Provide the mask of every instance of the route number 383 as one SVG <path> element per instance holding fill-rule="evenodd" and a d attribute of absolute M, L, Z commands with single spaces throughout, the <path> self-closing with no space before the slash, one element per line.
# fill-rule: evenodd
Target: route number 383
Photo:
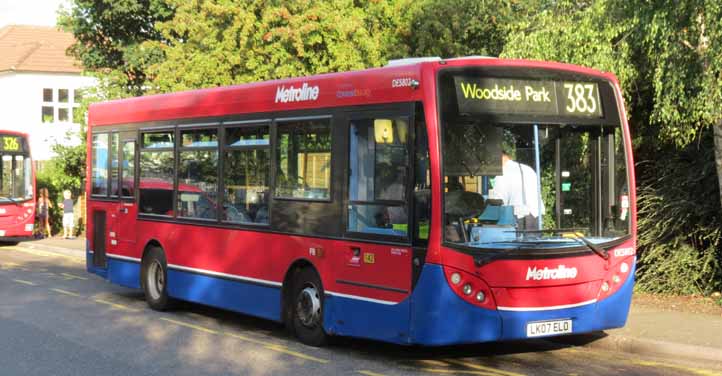
<path fill-rule="evenodd" d="M 596 84 L 570 83 L 564 83 L 563 85 L 566 95 L 566 112 L 572 114 L 599 114 L 598 91 Z"/>

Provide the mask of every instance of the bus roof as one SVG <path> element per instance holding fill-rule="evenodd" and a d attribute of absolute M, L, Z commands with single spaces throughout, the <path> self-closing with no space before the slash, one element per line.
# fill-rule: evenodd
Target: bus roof
<path fill-rule="evenodd" d="M 202 89 L 116 100 L 92 104 L 89 113 L 89 125 L 94 126 L 177 120 L 193 118 L 207 118 L 254 113 L 386 103 L 417 101 L 421 100 L 426 89 L 430 91 L 434 84 L 423 86 L 424 78 L 433 80 L 433 76 L 427 76 L 427 72 L 433 74 L 442 67 L 483 66 L 530 68 L 560 70 L 595 76 L 617 82 L 613 76 L 595 70 L 567 64 L 525 60 L 514 60 L 480 57 L 468 57 L 443 60 L 423 59 L 405 64 L 396 64 L 385 67 L 268 81 L 214 88 Z"/>

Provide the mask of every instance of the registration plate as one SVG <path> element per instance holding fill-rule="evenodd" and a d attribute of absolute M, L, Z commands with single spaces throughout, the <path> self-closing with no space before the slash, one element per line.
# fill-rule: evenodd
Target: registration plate
<path fill-rule="evenodd" d="M 527 323 L 527 337 L 538 337 L 543 336 L 563 334 L 572 333 L 572 320 L 568 319 L 566 320 L 542 321 L 537 322 L 533 322 Z"/>

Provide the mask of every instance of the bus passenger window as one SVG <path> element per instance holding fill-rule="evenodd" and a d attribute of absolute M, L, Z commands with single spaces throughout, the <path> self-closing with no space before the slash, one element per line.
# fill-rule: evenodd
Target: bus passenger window
<path fill-rule="evenodd" d="M 139 210 L 141 214 L 173 215 L 174 158 L 173 145 L 173 131 L 142 133 L 142 147 L 140 151 L 139 192 Z"/>
<path fill-rule="evenodd" d="M 217 128 L 197 130 L 183 130 L 180 137 L 182 141 L 179 153 L 178 182 L 178 194 L 177 209 L 179 217 L 212 220 L 217 219 L 217 211 L 218 147 Z"/>
<path fill-rule="evenodd" d="M 329 200 L 330 196 L 331 164 L 331 130 L 330 119 L 315 119 L 295 121 L 279 122 L 277 134 L 277 158 L 275 197 Z"/>
<path fill-rule="evenodd" d="M 408 236 L 408 217 L 406 201 L 407 173 L 409 167 L 407 141 L 409 134 L 408 122 L 406 118 L 395 118 L 393 119 L 367 119 L 353 120 L 350 127 L 349 158 L 349 194 L 348 231 L 395 236 Z"/>
<path fill-rule="evenodd" d="M 224 154 L 223 180 L 224 184 L 223 195 L 223 220 L 227 222 L 269 224 L 268 204 L 270 164 L 270 139 L 268 126 L 254 126 L 252 127 L 240 127 L 226 128 L 225 140 L 226 146 Z"/>

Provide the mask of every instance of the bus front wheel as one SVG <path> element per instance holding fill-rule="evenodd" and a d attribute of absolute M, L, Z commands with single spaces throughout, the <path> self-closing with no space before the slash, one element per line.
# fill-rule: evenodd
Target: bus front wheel
<path fill-rule="evenodd" d="M 142 262 L 141 277 L 141 282 L 147 303 L 153 310 L 164 311 L 172 308 L 172 299 L 168 296 L 167 285 L 167 265 L 165 255 L 162 249 L 158 247 L 151 247 L 148 251 Z"/>
<path fill-rule="evenodd" d="M 291 319 L 293 330 L 302 343 L 312 346 L 322 346 L 327 343 L 328 337 L 323 328 L 323 312 L 324 308 L 323 289 L 319 276 L 312 268 L 302 268 L 294 278 L 293 287 L 292 300 L 290 301 Z"/>

